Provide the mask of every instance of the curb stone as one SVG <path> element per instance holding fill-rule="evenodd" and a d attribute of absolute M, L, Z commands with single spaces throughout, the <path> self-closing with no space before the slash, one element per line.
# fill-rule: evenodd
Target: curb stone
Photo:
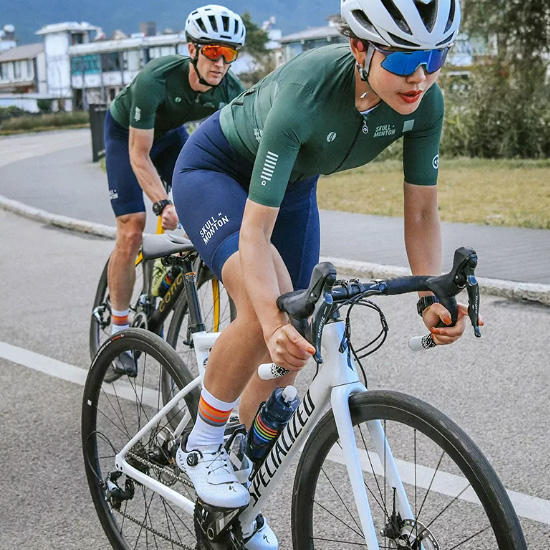
<path fill-rule="evenodd" d="M 116 236 L 116 228 L 109 226 L 80 220 L 47 212 L 4 197 L 0 196 L 0 208 L 36 221 L 71 230 L 94 235 L 114 240 Z M 550 285 L 518 282 L 478 277 L 478 282 L 482 293 L 519 301 L 524 300 L 536 302 L 550 306 Z M 408 268 L 370 263 L 331 257 L 321 257 L 320 261 L 329 261 L 335 266 L 339 273 L 369 279 L 396 277 L 411 274 Z"/>

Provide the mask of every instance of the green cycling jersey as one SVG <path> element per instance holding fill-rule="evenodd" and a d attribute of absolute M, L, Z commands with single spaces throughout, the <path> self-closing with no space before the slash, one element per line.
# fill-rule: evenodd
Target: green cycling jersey
<path fill-rule="evenodd" d="M 170 55 L 151 60 L 126 88 L 122 90 L 111 104 L 110 108 L 113 118 L 125 128 L 154 129 L 156 137 L 187 122 L 203 119 L 220 109 L 243 91 L 244 87 L 238 78 L 229 70 L 219 85 L 205 92 L 195 92 L 189 84 L 189 72 L 190 58 L 178 55 Z"/>
<path fill-rule="evenodd" d="M 436 83 L 427 91 L 415 112 L 409 115 L 401 115 L 382 102 L 366 114 L 359 113 L 355 105 L 355 60 L 348 45 L 332 45 L 305 52 L 279 68 L 235 99 L 220 112 L 221 129 L 232 147 L 254 164 L 248 197 L 255 202 L 268 206 L 279 207 L 288 184 L 316 174 L 328 174 L 360 166 L 370 162 L 393 142 L 403 136 L 403 164 L 405 181 L 419 185 L 433 185 L 437 183 L 440 138 L 443 118 L 443 96 Z"/>

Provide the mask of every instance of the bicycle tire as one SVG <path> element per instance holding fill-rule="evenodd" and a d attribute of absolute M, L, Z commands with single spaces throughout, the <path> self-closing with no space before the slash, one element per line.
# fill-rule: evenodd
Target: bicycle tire
<path fill-rule="evenodd" d="M 454 548 L 522 550 L 527 548 L 519 521 L 505 489 L 494 470 L 474 442 L 452 421 L 437 409 L 414 397 L 391 391 L 370 391 L 351 396 L 349 403 L 358 447 L 364 444 L 366 451 L 360 451 L 364 480 L 373 516 L 381 519 L 375 525 L 381 548 L 394 548 L 396 532 L 380 532 L 388 527 L 393 507 L 392 490 L 386 491 L 385 460 L 369 451 L 370 436 L 361 424 L 371 420 L 380 420 L 395 459 L 404 458 L 398 465 L 406 489 L 414 518 L 401 518 L 400 536 L 409 537 L 407 548 L 420 548 L 413 540 L 419 533 L 425 538 L 421 545 L 427 550 L 434 548 L 449 549 Z M 339 458 L 338 434 L 333 414 L 330 410 L 316 426 L 307 442 L 296 472 L 292 505 L 292 526 L 293 546 L 295 550 L 343 549 L 365 547 L 365 540 L 358 522 L 348 510 L 356 510 L 346 470 Z M 465 478 L 482 505 L 465 502 L 468 492 L 441 494 L 440 479 L 448 484 Z M 422 451 L 420 460 L 437 459 L 442 450 L 436 470 L 425 469 L 416 461 Z M 404 447 L 408 439 L 404 433 L 409 428 L 413 429 L 414 453 Z M 441 515 L 433 517 L 434 503 L 428 504 L 428 496 L 433 494 L 436 506 L 447 506 Z M 334 531 L 345 531 L 346 540 L 334 538 Z M 335 497 L 339 503 L 329 511 L 325 502 L 334 502 Z M 410 456 L 415 458 L 414 477 L 410 468 Z M 389 436 L 389 425 L 396 438 Z M 441 466 L 449 469 L 451 473 L 444 473 Z M 345 499 L 349 500 L 351 508 L 346 508 Z M 430 533 L 437 545 L 427 538 Z M 459 532 L 467 528 L 474 533 Z M 478 533 L 480 520 L 483 531 Z M 457 529 L 460 540 L 455 539 Z M 380 485 L 382 479 L 385 493 Z"/>
<path fill-rule="evenodd" d="M 114 456 L 163 405 L 160 387 L 160 372 L 168 371 L 178 388 L 182 388 L 193 379 L 173 349 L 157 335 L 143 329 L 128 329 L 107 340 L 100 349 L 89 371 L 84 390 L 81 421 L 82 443 L 86 475 L 95 508 L 103 528 L 113 548 L 117 550 L 128 550 L 132 548 L 178 548 L 189 538 L 188 548 L 193 549 L 196 543 L 192 516 L 186 514 L 143 485 L 133 482 L 135 491 L 132 497 L 123 501 L 117 511 L 115 492 L 107 487 L 107 480 L 114 471 Z M 187 489 L 190 499 L 195 500 L 195 495 L 189 480 L 169 459 L 169 446 L 178 444 L 170 430 L 170 419 L 163 416 L 147 438 L 142 438 L 130 451 L 128 461 L 133 460 L 132 464 L 169 485 L 178 483 L 177 490 Z M 104 376 L 114 358 L 126 351 L 139 351 L 138 378 L 124 377 L 114 383 L 105 383 Z M 194 422 L 198 405 L 198 391 L 186 395 L 185 404 Z M 122 474 L 116 482 L 122 488 L 127 489 L 128 476 Z"/>

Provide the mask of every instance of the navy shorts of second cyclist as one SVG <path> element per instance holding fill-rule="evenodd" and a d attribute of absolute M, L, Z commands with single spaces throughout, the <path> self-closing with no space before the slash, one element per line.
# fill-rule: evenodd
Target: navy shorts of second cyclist
<path fill-rule="evenodd" d="M 116 122 L 109 110 L 107 110 L 104 128 L 104 136 L 106 165 L 110 198 L 112 207 L 116 217 L 131 213 L 145 212 L 145 205 L 141 188 L 131 166 L 129 154 L 129 130 Z M 185 127 L 181 126 L 155 139 L 149 155 L 161 178 L 170 186 L 176 161 L 181 150 L 189 136 Z"/>
<path fill-rule="evenodd" d="M 173 180 L 173 198 L 180 221 L 204 261 L 218 278 L 222 281 L 222 269 L 228 258 L 238 250 L 239 235 L 253 166 L 250 162 L 234 151 L 223 134 L 219 122 L 219 113 L 215 113 L 194 132 L 179 156 Z M 316 199 L 317 175 L 288 185 L 274 228 L 271 241 L 280 254 L 289 272 L 295 289 L 307 288 L 313 268 L 318 263 L 320 242 L 319 216 Z"/>

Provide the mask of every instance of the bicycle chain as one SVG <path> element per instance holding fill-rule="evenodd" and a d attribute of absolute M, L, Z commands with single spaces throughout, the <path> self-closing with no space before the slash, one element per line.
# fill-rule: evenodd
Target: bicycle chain
<path fill-rule="evenodd" d="M 129 451 L 128 455 L 131 459 L 148 467 L 156 472 L 158 476 L 165 475 L 174 478 L 172 485 L 178 482 L 193 489 L 194 487 L 190 480 L 183 478 L 178 474 L 176 474 L 172 471 L 157 465 Z M 178 541 L 172 539 L 163 533 L 130 515 L 120 509 L 110 508 L 114 511 L 140 527 L 148 531 L 162 539 L 184 550 L 195 550 L 196 546 L 192 547 L 185 545 Z"/>

